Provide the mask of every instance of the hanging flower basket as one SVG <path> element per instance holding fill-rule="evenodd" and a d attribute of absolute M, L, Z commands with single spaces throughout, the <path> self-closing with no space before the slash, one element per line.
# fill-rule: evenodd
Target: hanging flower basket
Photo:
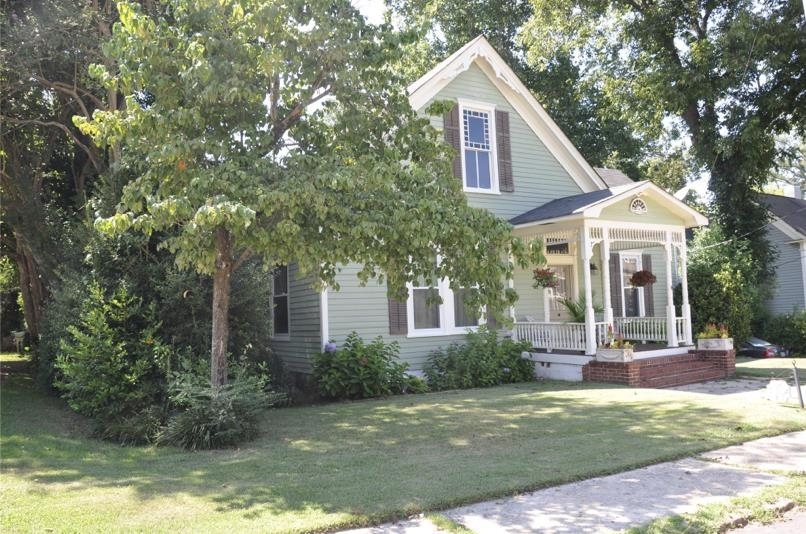
<path fill-rule="evenodd" d="M 646 285 L 655 283 L 657 280 L 656 276 L 650 271 L 646 270 L 641 270 L 636 272 L 631 276 L 630 281 L 631 285 L 638 287 L 642 287 Z"/>
<path fill-rule="evenodd" d="M 533 276 L 534 282 L 533 287 L 538 288 L 555 288 L 558 284 L 558 279 L 556 273 L 549 268 L 536 268 L 533 272 Z"/>

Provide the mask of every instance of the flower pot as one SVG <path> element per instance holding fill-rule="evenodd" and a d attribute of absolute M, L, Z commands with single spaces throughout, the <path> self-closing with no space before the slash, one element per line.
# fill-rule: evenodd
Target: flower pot
<path fill-rule="evenodd" d="M 697 346 L 698 350 L 716 350 L 725 351 L 733 349 L 733 338 L 699 338 L 697 341 Z"/>
<path fill-rule="evenodd" d="M 628 362 L 633 361 L 633 348 L 598 348 L 596 354 L 596 360 L 603 362 Z"/>

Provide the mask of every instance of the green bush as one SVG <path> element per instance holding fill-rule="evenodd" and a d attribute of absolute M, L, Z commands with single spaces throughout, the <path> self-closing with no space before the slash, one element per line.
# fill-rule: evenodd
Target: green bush
<path fill-rule="evenodd" d="M 691 304 L 692 326 L 694 333 L 703 330 L 708 323 L 722 324 L 726 325 L 732 337 L 739 343 L 751 336 L 754 313 L 762 309 L 763 285 L 755 281 L 758 269 L 745 241 L 728 239 L 717 225 L 697 231 L 691 250 L 688 268 L 688 284 Z"/>
<path fill-rule="evenodd" d="M 445 349 L 438 349 L 432 352 L 424 370 L 429 387 L 435 390 L 472 388 L 477 387 L 488 387 L 504 383 L 524 382 L 532 380 L 534 371 L 532 362 L 521 357 L 522 352 L 526 351 L 531 347 L 527 341 L 516 342 L 510 338 L 499 339 L 497 331 L 481 327 L 478 331 L 468 333 L 466 344 L 452 344 Z"/>
<path fill-rule="evenodd" d="M 788 314 L 779 315 L 770 317 L 765 323 L 759 335 L 766 340 L 783 346 L 791 351 L 791 356 L 806 356 L 806 311 L 801 311 Z"/>
<path fill-rule="evenodd" d="M 156 333 L 159 327 L 154 318 L 154 307 L 145 307 L 140 300 L 132 296 L 125 285 L 121 284 L 111 296 L 107 297 L 96 282 L 89 286 L 89 293 L 81 304 L 78 324 L 67 326 L 68 337 L 61 342 L 55 365 L 59 373 L 55 386 L 59 389 L 72 409 L 95 420 L 102 435 L 107 438 L 128 442 L 148 441 L 149 435 L 137 436 L 131 429 L 152 427 L 147 421 L 154 418 L 153 406 L 164 405 L 164 383 L 171 356 L 171 349 L 160 340 Z"/>
<path fill-rule="evenodd" d="M 211 387 L 209 380 L 209 365 L 201 365 L 194 369 L 186 364 L 183 370 L 174 374 L 169 390 L 171 404 L 175 412 L 157 435 L 156 443 L 162 445 L 175 445 L 189 450 L 208 449 L 234 446 L 254 438 L 258 433 L 260 415 L 270 407 L 285 401 L 284 395 L 268 391 L 269 377 L 265 372 L 253 373 L 243 363 L 230 366 L 236 370 L 225 386 Z"/>
<path fill-rule="evenodd" d="M 412 391 L 422 391 L 422 385 L 405 373 L 409 364 L 396 362 L 399 352 L 398 342 L 386 343 L 379 337 L 367 345 L 356 332 L 351 332 L 342 346 L 337 349 L 334 343 L 329 344 L 325 351 L 314 356 L 313 363 L 313 377 L 322 396 L 335 399 L 354 399 L 375 397 Z"/>

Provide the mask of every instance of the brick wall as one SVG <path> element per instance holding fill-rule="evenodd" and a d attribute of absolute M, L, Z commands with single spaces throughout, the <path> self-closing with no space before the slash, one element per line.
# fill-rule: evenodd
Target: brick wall
<path fill-rule="evenodd" d="M 636 387 L 668 387 L 729 377 L 735 374 L 735 350 L 713 351 L 693 351 L 687 354 L 635 360 L 631 362 L 602 362 L 594 360 L 582 367 L 583 381 L 618 383 Z"/>

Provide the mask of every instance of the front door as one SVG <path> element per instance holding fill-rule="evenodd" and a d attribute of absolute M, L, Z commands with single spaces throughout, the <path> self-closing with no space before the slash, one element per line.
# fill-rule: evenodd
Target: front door
<path fill-rule="evenodd" d="M 642 259 L 641 254 L 625 253 L 621 253 L 621 285 L 623 308 L 623 316 L 628 317 L 638 317 L 643 316 L 643 288 L 631 286 L 630 279 L 634 273 L 642 269 Z"/>

